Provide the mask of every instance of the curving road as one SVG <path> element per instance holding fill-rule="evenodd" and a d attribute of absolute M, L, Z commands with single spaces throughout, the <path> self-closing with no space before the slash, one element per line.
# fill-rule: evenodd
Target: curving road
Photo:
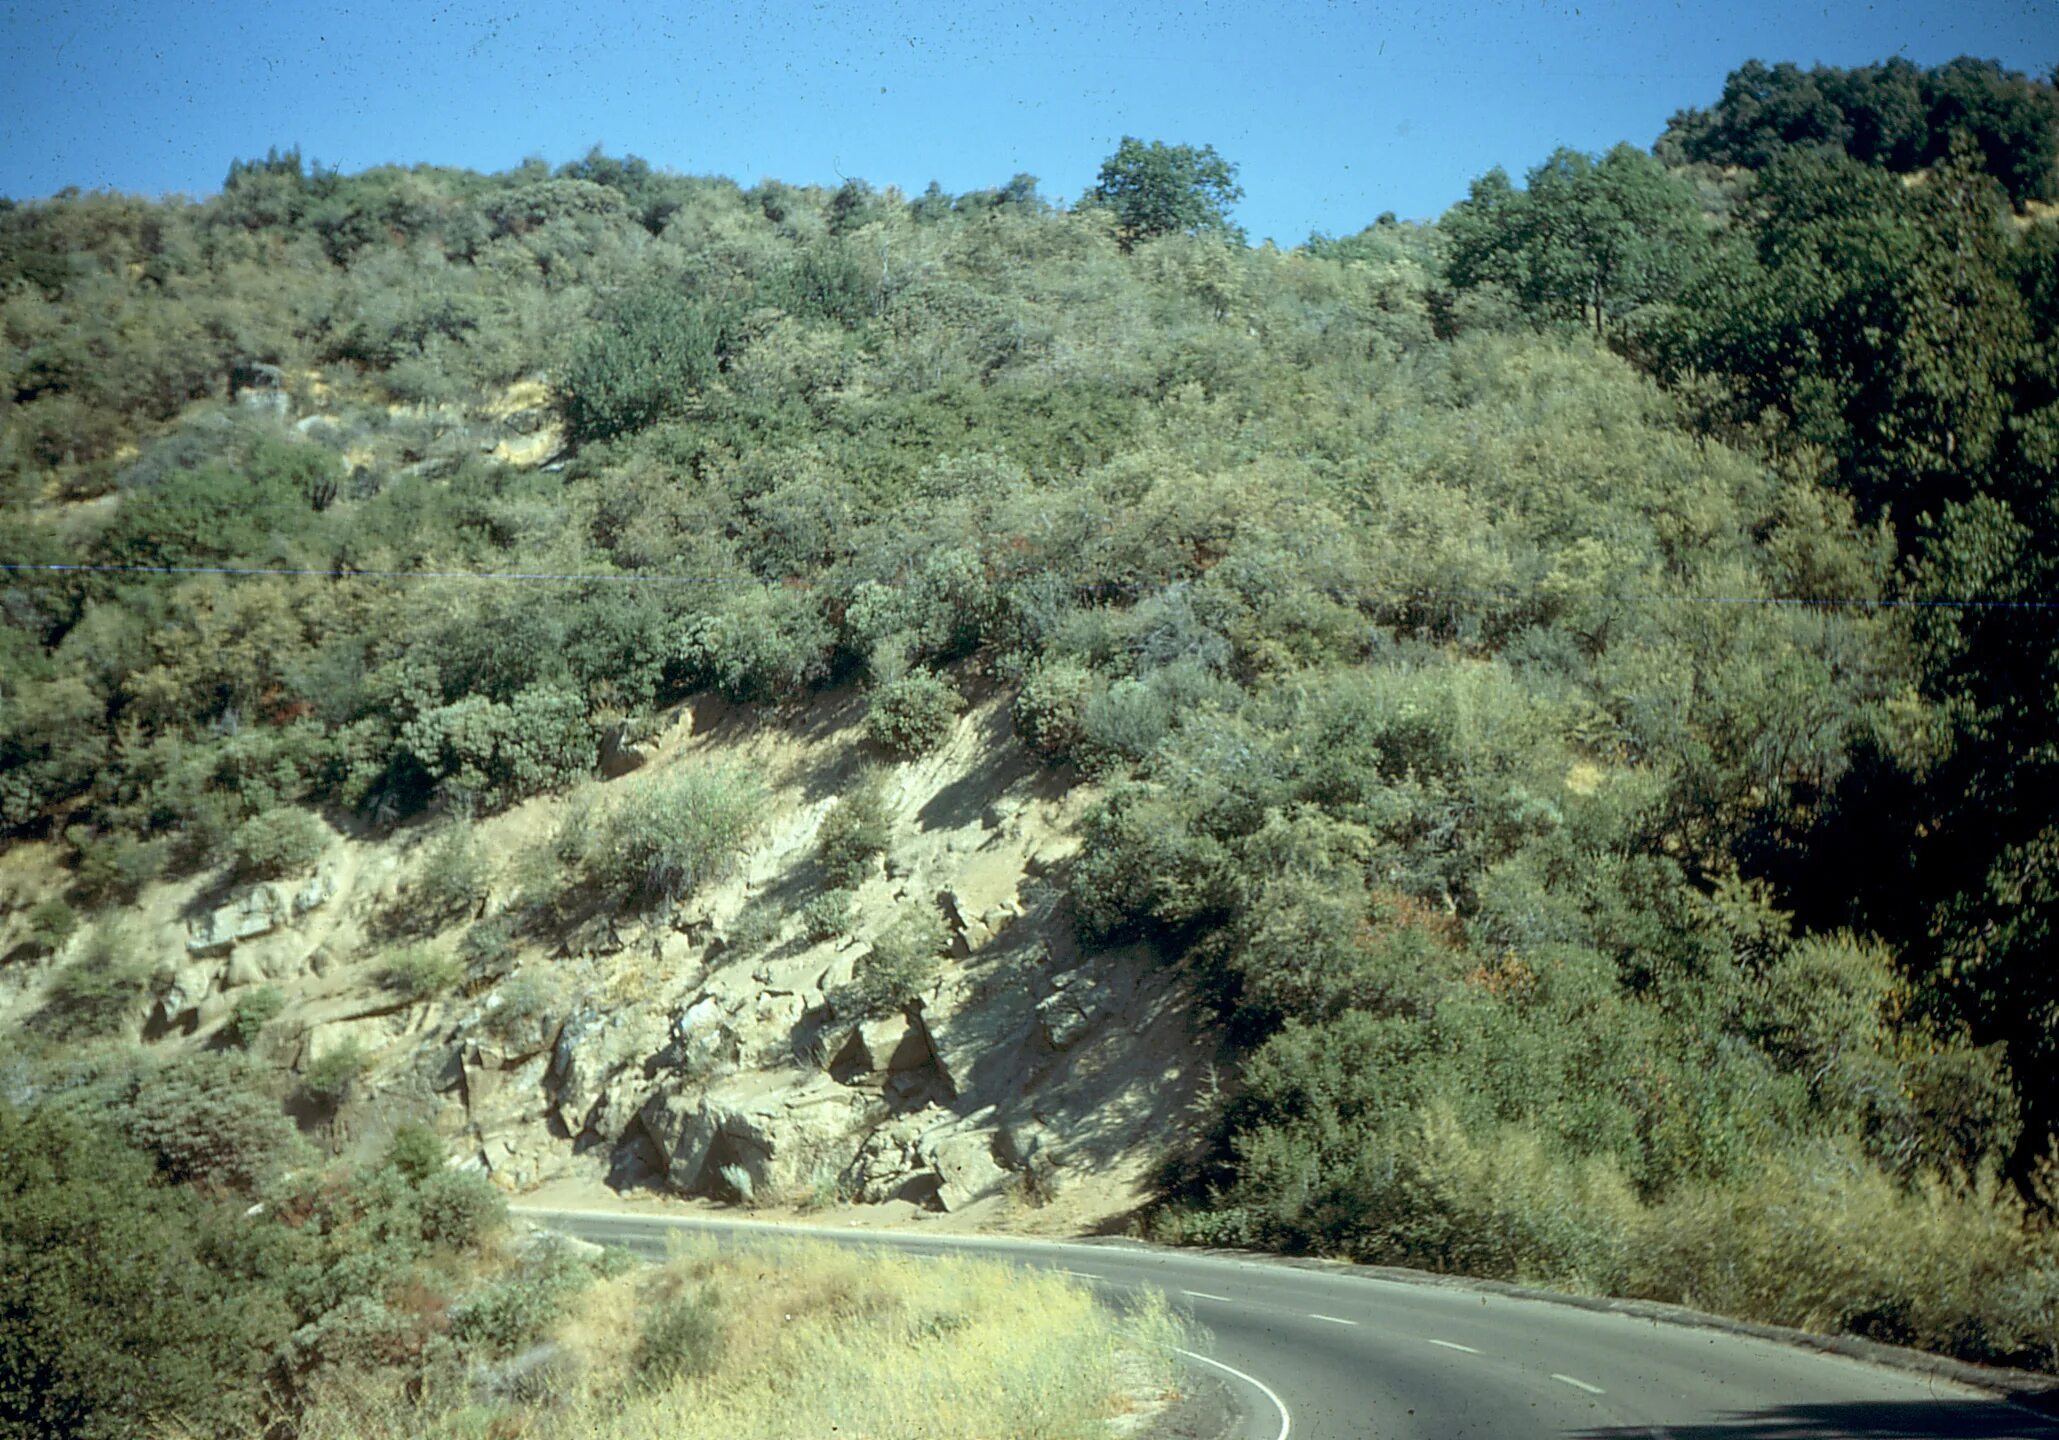
<path fill-rule="evenodd" d="M 1112 1290 L 1161 1289 L 1198 1321 L 1206 1338 L 1190 1361 L 1222 1376 L 1243 1407 L 1243 1440 L 1385 1440 L 1552 1436 L 1583 1440 L 1830 1440 L 1834 1437 L 1976 1437 L 1980 1440 L 2059 1440 L 2059 1426 L 2011 1402 L 1947 1382 L 1753 1338 L 1519 1298 L 1114 1242 L 1064 1243 L 997 1237 L 844 1230 L 605 1212 L 518 1210 L 519 1215 L 587 1239 L 662 1255 L 670 1230 L 689 1229 L 730 1238 L 779 1232 L 921 1253 L 964 1253 L 1066 1271 Z"/>

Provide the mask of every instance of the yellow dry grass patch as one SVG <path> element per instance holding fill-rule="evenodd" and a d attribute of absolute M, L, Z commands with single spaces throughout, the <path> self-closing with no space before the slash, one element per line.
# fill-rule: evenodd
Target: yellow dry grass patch
<path fill-rule="evenodd" d="M 360 1371 L 327 1390 L 300 1427 L 305 1440 L 748 1440 L 1109 1440 L 1174 1392 L 1175 1346 L 1190 1342 L 1180 1322 L 1158 1297 L 1116 1314 L 1067 1277 L 964 1258 L 928 1259 L 808 1242 L 778 1242 L 730 1252 L 689 1240 L 665 1263 L 594 1283 L 579 1295 L 538 1354 L 547 1358 L 520 1400 L 488 1383 L 406 1399 L 400 1385 Z M 683 1304 L 704 1314 L 711 1339 L 685 1346 L 687 1363 L 667 1374 L 640 1354 L 667 1314 Z"/>
<path fill-rule="evenodd" d="M 789 1243 L 727 1255 L 705 1245 L 683 1249 L 657 1276 L 628 1276 L 592 1293 L 588 1309 L 563 1334 L 602 1378 L 607 1355 L 620 1362 L 624 1290 L 634 1295 L 632 1311 L 692 1292 L 719 1314 L 723 1336 L 710 1372 L 646 1390 L 619 1408 L 596 1406 L 560 1433 L 595 1440 L 781 1440 L 802 1434 L 885 1440 L 929 1436 L 971 1440 L 1060 1440 L 1109 1434 L 1108 1419 L 1133 1408 L 1139 1359 L 1160 1390 L 1170 1385 L 1178 1324 L 1160 1302 L 1117 1317 L 1067 1277 L 960 1258 L 924 1259 L 817 1244 Z M 608 1379 L 634 1393 L 633 1377 L 620 1370 Z"/>

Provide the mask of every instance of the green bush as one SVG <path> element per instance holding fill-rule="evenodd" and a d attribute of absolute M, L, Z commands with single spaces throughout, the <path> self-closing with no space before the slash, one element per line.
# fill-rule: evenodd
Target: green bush
<path fill-rule="evenodd" d="M 660 1388 L 679 1379 L 710 1373 L 718 1362 L 724 1333 L 718 1301 L 711 1292 L 703 1291 L 676 1295 L 642 1312 L 645 1316 L 634 1354 L 634 1367 L 641 1384 Z"/>
<path fill-rule="evenodd" d="M 383 1163 L 392 1169 L 411 1185 L 420 1187 L 424 1181 L 445 1170 L 445 1147 L 430 1127 L 414 1122 L 407 1122 L 398 1127 L 388 1144 Z"/>
<path fill-rule="evenodd" d="M 49 897 L 30 907 L 26 917 L 28 931 L 32 945 L 42 953 L 51 954 L 61 950 L 78 928 L 79 918 L 71 906 L 59 897 Z"/>
<path fill-rule="evenodd" d="M 388 959 L 379 971 L 379 983 L 410 1002 L 421 1002 L 448 991 L 464 977 L 464 968 L 454 957 L 424 945 L 406 947 Z"/>
<path fill-rule="evenodd" d="M 906 1008 L 935 984 L 951 946 L 950 934 L 940 915 L 926 907 L 911 910 L 875 940 L 871 948 L 855 963 L 852 981 L 834 998 L 839 1013 L 857 1016 L 884 1016 Z"/>
<path fill-rule="evenodd" d="M 486 895 L 490 878 L 490 864 L 469 823 L 460 819 L 449 826 L 429 847 L 406 895 L 410 929 L 435 930 L 472 916 Z"/>
<path fill-rule="evenodd" d="M 909 759 L 935 750 L 948 737 L 965 702 L 948 681 L 931 672 L 917 670 L 875 689 L 864 724 L 868 738 L 893 758 Z"/>
<path fill-rule="evenodd" d="M 599 749 L 584 697 L 568 689 L 543 684 L 522 689 L 505 702 L 475 693 L 427 710 L 401 727 L 399 739 L 404 750 L 445 795 L 458 804 L 496 810 L 524 798 L 568 787 L 592 773 Z"/>
<path fill-rule="evenodd" d="M 586 868 L 605 893 L 619 902 L 638 902 L 653 908 L 669 908 L 733 866 L 755 829 L 767 798 L 760 780 L 738 768 L 681 766 L 631 783 L 625 795 L 596 821 L 586 856 Z"/>
<path fill-rule="evenodd" d="M 108 1118 L 92 1119 L 73 1108 L 41 1106 L 24 1114 L 0 1099 L 0 1291 L 7 1323 L 0 1324 L 0 1434 L 110 1440 L 175 1427 L 197 1434 L 247 1434 L 263 1429 L 260 1377 L 286 1336 L 291 1314 L 241 1282 L 238 1233 L 195 1189 L 156 1182 L 151 1162 L 127 1144 Z"/>
<path fill-rule="evenodd" d="M 506 1197 L 483 1175 L 439 1168 L 419 1181 L 418 1203 L 422 1238 L 428 1243 L 462 1251 L 472 1250 L 506 1223 Z"/>
<path fill-rule="evenodd" d="M 132 1143 L 155 1158 L 160 1170 L 171 1180 L 251 1192 L 300 1151 L 299 1137 L 259 1070 L 244 1056 L 203 1054 L 178 1060 L 145 1079 L 122 1114 L 121 1123 Z"/>
<path fill-rule="evenodd" d="M 229 841 L 230 858 L 239 876 L 252 879 L 275 879 L 306 871 L 320 858 L 332 834 L 318 817 L 300 808 L 279 808 L 255 816 L 236 827 Z"/>
<path fill-rule="evenodd" d="M 1092 671 L 1078 661 L 1064 657 L 1048 660 L 1036 667 L 1024 681 L 1011 709 L 1016 732 L 1028 749 L 1050 763 L 1061 763 L 1072 758 L 1083 736 L 1084 712 L 1096 684 Z"/>
<path fill-rule="evenodd" d="M 371 1058 L 353 1036 L 309 1063 L 303 1071 L 301 1085 L 304 1092 L 316 1102 L 333 1106 L 346 1098 L 369 1067 Z"/>
<path fill-rule="evenodd" d="M 70 1040 L 106 1035 L 117 1031 L 137 1012 L 148 991 L 152 968 L 130 952 L 128 937 L 104 925 L 93 930 L 79 956 L 64 964 L 49 980 L 34 1025 L 53 1039 Z"/>
<path fill-rule="evenodd" d="M 474 1293 L 450 1311 L 450 1334 L 460 1345 L 494 1354 L 507 1354 L 540 1337 L 564 1312 L 574 1294 L 591 1281 L 594 1273 L 566 1248 L 547 1239 L 529 1251 L 518 1274 Z"/>
<path fill-rule="evenodd" d="M 821 822 L 817 838 L 818 858 L 833 885 L 853 889 L 872 874 L 874 859 L 886 851 L 890 842 L 893 813 L 887 797 L 888 773 L 876 766 L 867 766 L 844 791 Z"/>
<path fill-rule="evenodd" d="M 854 894 L 851 890 L 837 889 L 824 892 L 805 903 L 801 911 L 803 933 L 810 942 L 820 942 L 841 937 L 849 933 L 854 922 L 853 908 Z"/>
<path fill-rule="evenodd" d="M 691 295 L 675 282 L 650 281 L 609 302 L 579 344 L 560 382 L 558 400 L 571 439 L 584 444 L 631 434 L 667 417 L 686 413 L 715 384 L 723 356 L 734 345 L 738 325 L 726 307 L 711 298 Z"/>
<path fill-rule="evenodd" d="M 253 1046 L 266 1026 L 283 1011 L 287 998 L 277 986 L 268 984 L 243 991 L 231 1004 L 230 1014 L 224 1026 L 224 1033 L 230 1043 L 246 1051 Z"/>

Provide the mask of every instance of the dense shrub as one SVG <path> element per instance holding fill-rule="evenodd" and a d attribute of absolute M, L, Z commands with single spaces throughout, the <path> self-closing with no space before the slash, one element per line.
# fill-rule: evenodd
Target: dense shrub
<path fill-rule="evenodd" d="M 893 758 L 911 759 L 938 748 L 950 734 L 965 701 L 947 680 L 930 672 L 918 670 L 883 684 L 874 691 L 865 720 L 866 736 Z"/>
<path fill-rule="evenodd" d="M 599 315 L 566 368 L 557 399 L 571 437 L 580 442 L 607 440 L 645 428 L 663 418 L 687 413 L 717 380 L 722 362 L 737 340 L 737 322 L 726 306 L 712 297 L 691 295 L 680 283 L 655 279 L 613 299 Z"/>
<path fill-rule="evenodd" d="M 143 1081 L 120 1119 L 132 1144 L 153 1157 L 161 1172 L 173 1182 L 191 1181 L 248 1192 L 299 1153 L 298 1136 L 260 1071 L 244 1057 L 201 1054 L 173 1062 Z"/>
<path fill-rule="evenodd" d="M 0 1100 L 0 1291 L 8 1322 L 0 1325 L 0 1431 L 12 1436 L 70 1435 L 89 1440 L 117 1440 L 175 1417 L 202 1433 L 232 1433 L 254 1428 L 262 1407 L 256 1381 L 284 1334 L 278 1308 L 237 1284 L 234 1231 L 217 1220 L 197 1192 L 155 1180 L 151 1163 L 112 1128 L 67 1110 L 43 1106 L 25 1115 Z"/>
<path fill-rule="evenodd" d="M 422 1238 L 428 1243 L 458 1250 L 471 1250 L 506 1223 L 506 1199 L 485 1175 L 441 1169 L 420 1179 L 418 1203 Z"/>
<path fill-rule="evenodd" d="M 1096 686 L 1091 671 L 1074 659 L 1060 658 L 1038 667 L 1025 680 L 1011 709 L 1017 734 L 1033 753 L 1055 764 L 1072 758 L 1083 736 L 1084 710 Z"/>
<path fill-rule="evenodd" d="M 494 810 L 532 795 L 568 786 L 591 772 L 597 758 L 597 743 L 582 697 L 568 690 L 540 685 L 521 690 L 505 703 L 475 693 L 425 712 L 402 727 L 400 739 L 408 754 L 442 791 L 458 803 Z"/>
<path fill-rule="evenodd" d="M 122 1028 L 136 1013 L 148 990 L 151 970 L 131 949 L 132 942 L 125 934 L 103 925 L 89 934 L 79 954 L 56 971 L 46 984 L 43 1001 L 33 1020 L 37 1028 L 54 1039 L 77 1039 L 110 1034 Z"/>
<path fill-rule="evenodd" d="M 229 856 L 239 876 L 255 879 L 276 879 L 306 871 L 321 857 L 332 835 L 318 817 L 304 810 L 282 807 L 250 818 L 237 827 L 230 839 Z"/>

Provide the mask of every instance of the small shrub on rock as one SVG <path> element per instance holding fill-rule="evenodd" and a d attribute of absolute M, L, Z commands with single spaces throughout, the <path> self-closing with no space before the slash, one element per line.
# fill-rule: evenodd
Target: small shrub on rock
<path fill-rule="evenodd" d="M 871 874 L 873 859 L 885 852 L 891 839 L 892 811 L 886 795 L 887 773 L 874 765 L 864 770 L 825 816 L 818 831 L 818 856 L 833 885 L 853 889 Z"/>
<path fill-rule="evenodd" d="M 31 945 L 41 953 L 50 954 L 60 951 L 78 928 L 79 920 L 73 908 L 62 899 L 53 897 L 39 902 L 28 911 L 27 922 Z"/>
<path fill-rule="evenodd" d="M 356 1039 L 351 1038 L 308 1064 L 302 1075 L 301 1086 L 307 1096 L 319 1103 L 334 1105 L 344 1100 L 369 1067 L 370 1059 Z"/>
<path fill-rule="evenodd" d="M 864 1017 L 884 1016 L 906 1008 L 935 983 L 950 945 L 949 933 L 938 914 L 923 909 L 905 917 L 881 935 L 855 966 L 853 979 L 837 998 L 838 1011 Z"/>
<path fill-rule="evenodd" d="M 88 938 L 84 952 L 58 970 L 48 983 L 36 1024 L 45 1034 L 62 1041 L 112 1034 L 143 999 L 149 986 L 150 967 L 130 953 L 125 937 L 110 930 L 101 929 Z"/>
<path fill-rule="evenodd" d="M 803 906 L 801 916 L 804 933 L 811 942 L 820 942 L 841 937 L 849 933 L 853 923 L 853 891 L 837 888 L 818 895 Z"/>
<path fill-rule="evenodd" d="M 463 967 L 454 957 L 424 946 L 411 946 L 395 954 L 380 971 L 380 982 L 383 987 L 412 1002 L 424 1001 L 450 989 L 463 977 Z"/>
<path fill-rule="evenodd" d="M 223 1032 L 229 1042 L 246 1051 L 253 1046 L 266 1026 L 283 1010 L 286 1002 L 284 994 L 275 985 L 265 985 L 242 992 L 233 1003 Z"/>

